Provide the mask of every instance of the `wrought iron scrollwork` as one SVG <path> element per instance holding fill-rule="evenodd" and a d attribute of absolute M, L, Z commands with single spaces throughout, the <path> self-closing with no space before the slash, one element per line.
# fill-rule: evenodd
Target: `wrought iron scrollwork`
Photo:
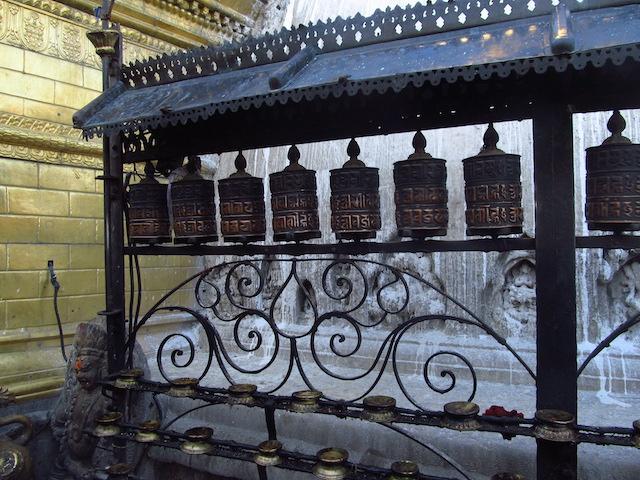
<path fill-rule="evenodd" d="M 288 366 L 278 371 L 284 372 L 265 393 L 274 393 L 284 387 L 296 371 L 309 389 L 318 389 L 310 369 L 318 369 L 329 378 L 340 381 L 366 381 L 362 393 L 338 400 L 356 403 L 373 391 L 390 368 L 404 397 L 418 409 L 427 410 L 417 397 L 412 395 L 400 368 L 401 358 L 400 351 L 407 338 L 416 338 L 428 326 L 453 324 L 477 329 L 507 350 L 535 382 L 535 375 L 529 366 L 497 332 L 461 303 L 438 287 L 416 274 L 373 260 L 346 258 L 271 259 L 269 265 L 283 268 L 278 279 L 276 274 L 268 280 L 269 271 L 260 260 L 245 260 L 223 263 L 207 269 L 185 280 L 161 298 L 136 324 L 128 344 L 132 344 L 139 330 L 158 313 L 169 311 L 189 314 L 204 331 L 207 344 L 200 350 L 186 332 L 172 333 L 162 340 L 157 351 L 158 368 L 163 378 L 171 382 L 167 361 L 175 371 L 198 366 L 199 380 L 204 380 L 214 363 L 231 385 L 237 382 L 236 375 L 258 376 L 284 357 Z M 427 390 L 443 395 L 459 388 L 460 367 L 465 373 L 468 401 L 475 398 L 478 380 L 475 367 L 464 354 L 449 350 L 436 350 L 422 365 L 422 379 Z M 435 314 L 415 315 L 409 312 L 414 288 L 427 289 L 444 298 L 458 314 Z M 280 309 L 289 307 L 287 289 L 295 289 L 306 310 L 294 324 L 282 322 Z M 191 283 L 195 283 L 195 308 L 169 305 L 172 295 Z M 380 344 L 367 356 L 363 346 L 370 332 L 375 332 Z M 367 364 L 358 369 L 351 368 L 347 373 L 334 364 L 356 359 Z M 196 362 L 196 355 L 203 355 L 206 361 Z M 178 340 L 183 346 L 168 348 Z M 231 328 L 230 335 L 224 336 L 224 328 Z M 303 273 L 310 274 L 313 282 L 304 278 Z M 328 400 L 337 400 L 326 394 Z"/>

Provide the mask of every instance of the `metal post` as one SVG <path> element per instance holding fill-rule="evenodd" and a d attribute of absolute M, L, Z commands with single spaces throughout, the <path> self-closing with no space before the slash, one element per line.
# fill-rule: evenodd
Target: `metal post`
<path fill-rule="evenodd" d="M 124 208 L 121 143 L 119 133 L 103 137 L 103 167 L 104 195 L 105 256 L 106 309 L 104 313 L 107 319 L 108 347 L 108 367 L 111 374 L 124 368 L 125 321 L 124 232 L 122 214 Z M 106 90 L 115 84 L 119 79 L 122 62 L 122 40 L 120 39 L 115 49 L 115 54 L 102 56 L 103 80 L 103 90 Z M 103 29 L 111 28 L 109 18 L 113 2 L 109 0 L 103 0 L 101 19 Z"/>
<path fill-rule="evenodd" d="M 574 176 L 573 159 L 572 117 L 568 105 L 559 101 L 542 104 L 537 108 L 533 120 L 534 158 L 534 175 L 536 206 L 536 251 L 537 337 L 537 409 L 559 409 L 577 415 L 577 375 L 575 252 Z M 556 443 L 538 440 L 537 479 L 542 480 L 577 479 L 577 448 L 575 444 Z"/>

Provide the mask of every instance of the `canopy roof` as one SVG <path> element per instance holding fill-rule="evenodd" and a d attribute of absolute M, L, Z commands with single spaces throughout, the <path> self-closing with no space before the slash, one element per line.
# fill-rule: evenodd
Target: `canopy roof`
<path fill-rule="evenodd" d="M 123 68 L 121 81 L 74 115 L 74 124 L 88 136 L 119 131 L 141 131 L 201 121 L 230 112 L 346 95 L 368 95 L 373 92 L 400 91 L 408 86 L 437 85 L 444 81 L 451 83 L 533 72 L 580 70 L 588 66 L 603 67 L 609 60 L 618 65 L 630 59 L 640 62 L 640 6 L 637 2 L 614 0 L 567 0 L 563 3 L 571 13 L 568 23 L 564 24 L 558 0 L 481 0 L 443 3 L 378 11 L 370 17 L 361 16 L 304 26 L 235 44 L 197 49 L 135 63 Z"/>

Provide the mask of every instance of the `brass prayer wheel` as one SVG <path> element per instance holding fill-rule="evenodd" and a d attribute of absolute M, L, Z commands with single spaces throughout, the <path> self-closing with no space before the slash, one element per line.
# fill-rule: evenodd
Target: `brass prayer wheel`
<path fill-rule="evenodd" d="M 388 480 L 409 480 L 413 479 L 418 478 L 419 473 L 419 469 L 417 464 L 411 461 L 405 460 L 394 462 L 391 466 L 391 474 L 388 478 Z"/>
<path fill-rule="evenodd" d="M 348 459 L 348 453 L 346 450 L 339 448 L 326 448 L 317 452 L 318 461 L 313 467 L 312 472 L 314 476 L 323 480 L 341 480 L 345 478 L 349 471 L 348 467 L 346 463 Z"/>
<path fill-rule="evenodd" d="M 396 401 L 393 397 L 377 395 L 375 396 L 369 396 L 363 399 L 364 409 L 361 415 L 362 419 L 375 422 L 392 422 L 396 417 L 395 409 L 396 405 Z"/>
<path fill-rule="evenodd" d="M 634 144 L 626 137 L 622 135 L 627 123 L 617 109 L 607 123 L 607 127 L 611 134 L 600 146 L 586 148 L 586 219 L 589 230 L 595 230 L 619 232 L 640 230 L 640 144 Z"/>
<path fill-rule="evenodd" d="M 217 241 L 215 213 L 214 190 L 214 181 L 203 179 L 199 173 L 201 166 L 200 158 L 193 156 L 188 159 L 187 169 L 189 173 L 182 179 L 170 184 L 170 194 L 172 209 L 174 235 L 175 233 L 174 243 L 196 244 Z"/>
<path fill-rule="evenodd" d="M 545 409 L 536 411 L 535 416 L 536 423 L 534 429 L 534 434 L 536 438 L 557 442 L 572 442 L 576 440 L 577 434 L 575 427 L 575 417 L 570 413 L 562 410 Z"/>
<path fill-rule="evenodd" d="M 96 419 L 97 426 L 95 428 L 93 433 L 97 437 L 103 438 L 116 436 L 120 434 L 120 428 L 118 423 L 122 418 L 122 414 L 119 412 L 107 412 Z"/>
<path fill-rule="evenodd" d="M 219 180 L 221 220 L 221 230 L 224 240 L 228 242 L 238 242 L 245 243 L 265 240 L 266 225 L 265 212 L 264 189 L 263 180 L 252 176 L 246 172 L 247 161 L 240 151 L 235 160 L 236 171 L 228 178 Z"/>
<path fill-rule="evenodd" d="M 149 443 L 154 442 L 159 440 L 160 438 L 159 434 L 157 433 L 160 428 L 161 424 L 158 420 L 148 420 L 143 422 L 138 426 L 139 430 L 135 436 L 135 440 L 140 443 Z"/>
<path fill-rule="evenodd" d="M 278 453 L 282 447 L 282 443 L 276 440 L 269 440 L 261 443 L 258 447 L 258 453 L 254 457 L 254 463 L 261 466 L 272 466 L 280 464 L 282 460 Z"/>
<path fill-rule="evenodd" d="M 299 164 L 300 152 L 295 145 L 288 150 L 288 159 L 290 163 L 284 170 L 270 175 L 271 202 L 273 215 L 272 223 L 275 241 L 301 241 L 320 237 L 316 175 L 316 171 L 308 170 Z"/>
<path fill-rule="evenodd" d="M 479 413 L 479 406 L 473 402 L 465 401 L 448 402 L 444 407 L 445 417 L 444 426 L 452 430 L 463 431 L 474 430 L 480 427 L 477 417 Z"/>
<path fill-rule="evenodd" d="M 152 244 L 159 244 L 171 241 L 171 232 L 169 214 L 167 203 L 167 185 L 159 183 L 154 177 L 154 168 L 150 161 L 145 164 L 145 176 L 138 184 L 130 185 L 127 197 L 129 206 L 128 211 L 128 238 L 133 243 Z"/>
<path fill-rule="evenodd" d="M 463 160 L 465 188 L 467 235 L 494 236 L 522 233 L 523 221 L 522 194 L 520 159 L 519 155 L 505 153 L 497 147 L 499 137 L 491 122 L 484 135 L 484 144 L 478 155 Z"/>
<path fill-rule="evenodd" d="M 417 132 L 413 139 L 414 152 L 405 160 L 394 163 L 394 171 L 396 218 L 399 237 L 421 238 L 446 235 L 448 223 L 448 192 L 446 186 L 447 177 L 446 160 L 435 158 L 425 151 L 426 145 L 426 140 L 422 132 Z"/>
<path fill-rule="evenodd" d="M 337 240 L 362 240 L 376 237 L 376 233 L 381 227 L 379 183 L 378 168 L 366 167 L 363 161 L 359 159 L 360 149 L 356 141 L 352 138 L 347 149 L 349 159 L 341 168 L 330 171 L 331 201 L 331 227 L 335 234 Z"/>
<path fill-rule="evenodd" d="M 209 442 L 213 434 L 213 429 L 206 427 L 195 427 L 186 431 L 184 435 L 188 438 L 180 446 L 180 450 L 184 453 L 191 455 L 200 455 L 208 453 L 212 450 L 212 446 Z"/>

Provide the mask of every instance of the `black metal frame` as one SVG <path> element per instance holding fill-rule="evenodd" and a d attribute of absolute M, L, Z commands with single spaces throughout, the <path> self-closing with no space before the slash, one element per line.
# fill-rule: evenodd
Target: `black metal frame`
<path fill-rule="evenodd" d="M 110 370 L 114 374 L 125 365 L 128 352 L 140 327 L 157 311 L 176 310 L 191 314 L 205 330 L 211 346 L 208 363 L 229 364 L 214 324 L 196 310 L 163 304 L 176 289 L 172 290 L 138 322 L 141 284 L 138 272 L 138 301 L 134 312 L 133 291 L 129 308 L 129 338 L 125 329 L 124 254 L 131 255 L 131 279 L 138 255 L 291 255 L 352 255 L 404 252 L 535 250 L 537 276 L 546 280 L 537 282 L 537 372 L 531 374 L 537 384 L 537 409 L 563 409 L 577 416 L 577 378 L 589 361 L 620 335 L 639 322 L 638 318 L 631 319 L 602 341 L 579 369 L 577 365 L 575 248 L 640 248 L 639 236 L 575 237 L 572 113 L 619 108 L 640 108 L 640 92 L 635 84 L 640 74 L 637 45 L 620 46 L 620 58 L 608 51 L 609 64 L 596 66 L 587 62 L 579 70 L 566 67 L 572 60 L 561 55 L 548 57 L 557 68 L 535 71 L 521 65 L 502 75 L 485 74 L 493 69 L 487 64 L 463 81 L 430 81 L 418 84 L 404 79 L 390 80 L 397 88 L 369 94 L 354 90 L 353 95 L 279 104 L 274 101 L 225 111 L 194 124 L 162 127 L 149 131 L 108 134 L 104 141 L 106 291 Z M 413 241 L 390 243 L 360 242 L 325 245 L 315 244 L 167 247 L 124 247 L 122 169 L 124 163 L 197 154 L 392 133 L 526 118 L 533 118 L 535 195 L 536 201 L 536 238 L 478 239 L 458 241 Z M 632 428 L 578 426 L 576 442 L 559 443 L 538 439 L 537 474 L 540 480 L 577 478 L 577 442 L 632 446 Z M 476 430 L 501 433 L 506 439 L 516 435 L 533 436 L 534 420 L 480 417 Z M 408 396 L 418 410 L 397 409 L 397 422 L 441 427 L 446 425 L 445 414 L 426 410 Z M 260 391 L 253 406 L 265 408 L 269 437 L 276 438 L 273 411 L 288 408 L 291 399 Z M 361 407 L 357 398 L 350 402 L 323 399 L 317 413 L 359 418 Z M 215 440 L 214 454 L 251 461 L 255 447 Z M 480 327 L 519 358 L 503 339 L 461 304 L 449 297 L 467 316 L 435 317 Z M 414 22 L 415 10 L 397 10 L 376 13 L 376 22 L 393 17 L 385 29 Z M 188 54 L 158 59 L 159 84 L 180 80 L 163 77 L 172 66 L 191 64 Z M 118 83 L 121 54 L 121 50 L 103 63 L 105 89 Z M 227 402 L 227 389 L 200 387 L 193 397 L 213 405 Z M 206 278 L 218 266 L 198 274 L 180 285 L 197 280 L 196 292 L 206 284 L 220 296 L 231 296 L 229 275 L 223 292 Z M 249 313 L 263 318 L 272 329 L 277 328 L 272 316 L 250 308 L 229 321 L 236 322 L 235 341 L 240 350 L 252 351 L 241 343 L 237 327 Z M 312 457 L 287 452 L 284 467 L 309 472 Z M 388 348 L 387 361 L 401 330 L 432 318 L 413 319 L 390 333 L 383 346 Z M 153 71 L 135 72 L 145 66 L 139 64 L 129 67 L 122 78 L 139 88 L 138 76 L 152 76 Z M 140 381 L 135 389 L 165 394 L 171 379 L 163 373 L 168 384 Z M 357 478 L 383 478 L 389 471 L 354 465 Z M 182 436 L 165 428 L 157 445 L 176 448 Z M 338 316 L 354 326 L 359 346 L 362 325 L 343 312 L 335 310 L 324 314 Z M 229 69 L 234 46 L 205 54 L 224 57 Z M 291 338 L 292 358 L 284 383 L 294 366 L 303 369 Z M 329 259 L 323 256 L 322 260 L 355 266 L 364 261 L 352 258 Z M 173 351 L 171 357 L 175 366 L 189 366 L 193 357 L 193 349 L 186 363 L 176 361 L 184 352 Z M 261 289 L 262 279 L 253 293 L 245 296 L 242 276 L 236 285 L 241 297 L 251 298 Z M 458 5 L 440 13 L 446 20 L 456 22 Z M 405 273 L 381 263 L 393 273 L 395 281 L 402 284 Z M 107 382 L 104 389 L 117 391 L 116 402 L 123 402 L 122 390 Z M 247 267 L 260 274 L 251 260 L 240 260 L 232 265 Z M 135 427 L 128 425 L 119 440 L 131 440 Z M 468 359 L 451 352 L 439 352 L 456 356 L 472 371 L 475 388 L 475 375 Z M 255 51 L 251 48 L 240 52 L 245 63 Z M 165 340 L 159 347 L 158 359 L 161 369 Z M 480 7 L 491 8 L 480 1 L 472 14 L 480 15 Z M 453 389 L 456 377 L 451 371 L 442 373 L 451 380 Z M 304 27 L 303 38 L 308 33 L 322 26 Z M 345 26 L 365 19 L 337 21 Z M 306 258 L 281 260 L 295 265 Z M 347 80 L 334 88 L 351 88 Z M 247 332 L 260 342 L 259 332 Z M 315 323 L 323 321 L 316 310 Z M 425 371 L 426 384 L 434 390 Z M 300 283 L 293 272 L 288 278 Z M 266 479 L 266 471 L 261 467 L 260 476 Z M 445 9 L 447 4 L 438 3 L 437 9 Z M 186 68 L 186 78 L 195 74 Z M 344 49 L 356 40 L 349 38 Z M 377 42 L 372 36 L 364 41 Z M 193 343 L 183 336 L 192 349 Z"/>

